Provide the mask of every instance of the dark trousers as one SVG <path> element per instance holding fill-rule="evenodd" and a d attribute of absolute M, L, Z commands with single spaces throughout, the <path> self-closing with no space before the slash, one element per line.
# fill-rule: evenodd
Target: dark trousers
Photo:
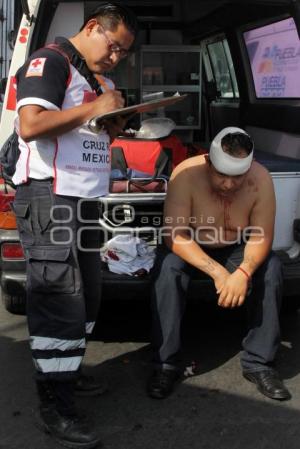
<path fill-rule="evenodd" d="M 184 312 L 188 287 L 191 277 L 199 277 L 199 271 L 171 252 L 165 246 L 159 248 L 154 268 L 154 282 L 152 296 L 152 305 L 153 323 L 152 342 L 155 350 L 154 359 L 156 363 L 168 368 L 176 367 L 179 363 L 180 335 L 181 320 Z M 273 361 L 280 342 L 279 312 L 281 303 L 282 291 L 282 279 L 281 264 L 277 256 L 272 251 L 268 257 L 255 273 L 252 279 L 252 290 L 245 300 L 248 322 L 248 332 L 242 343 L 243 349 L 241 360 L 243 371 L 256 371 L 264 369 Z M 218 249 L 208 249 L 207 253 L 231 272 L 240 264 L 243 258 L 244 245 L 235 245 L 226 248 Z"/>
<path fill-rule="evenodd" d="M 94 230 L 82 231 L 82 226 L 91 226 L 91 223 L 81 223 L 80 213 L 85 220 L 90 219 L 97 220 L 98 212 L 96 201 L 83 203 L 79 211 L 79 198 L 56 195 L 53 192 L 53 180 L 40 180 L 30 180 L 25 184 L 18 186 L 13 207 L 17 217 L 18 228 L 26 259 L 27 277 L 27 316 L 32 354 L 38 381 L 71 381 L 76 378 L 86 348 L 86 337 L 92 330 L 96 320 L 100 304 L 101 294 L 101 280 L 99 231 L 94 223 Z M 87 242 L 90 250 L 87 252 Z"/>

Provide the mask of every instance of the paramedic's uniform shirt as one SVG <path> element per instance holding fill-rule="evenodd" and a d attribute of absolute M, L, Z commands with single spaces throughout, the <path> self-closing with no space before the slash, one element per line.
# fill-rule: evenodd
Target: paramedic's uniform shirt
<path fill-rule="evenodd" d="M 102 196 L 108 193 L 110 167 L 109 136 L 105 131 L 98 135 L 91 132 L 85 124 L 53 139 L 39 139 L 26 143 L 19 137 L 19 144 L 21 153 L 13 180 L 16 185 L 26 182 L 28 178 L 41 179 L 54 178 L 53 188 L 55 193 L 64 195 L 82 197 L 93 197 Z M 17 74 L 17 113 L 23 105 L 37 105 L 51 111 L 57 111 L 72 108 L 95 99 L 96 94 L 86 80 L 73 65 L 69 64 L 67 58 L 55 50 L 45 48 L 35 52 Z M 15 124 L 18 130 L 18 117 Z"/>

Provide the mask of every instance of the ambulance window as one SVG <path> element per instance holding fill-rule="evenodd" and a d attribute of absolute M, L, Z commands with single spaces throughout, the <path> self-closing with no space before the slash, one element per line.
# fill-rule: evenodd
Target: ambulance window
<path fill-rule="evenodd" d="M 207 49 L 210 61 L 210 62 L 217 88 L 219 90 L 221 98 L 238 98 L 239 96 L 238 88 L 233 63 L 228 44 L 227 39 L 221 40 L 207 45 Z"/>
<path fill-rule="evenodd" d="M 300 98 L 300 87 L 299 83 L 300 69 L 300 43 L 296 25 L 293 18 L 289 18 L 249 30 L 243 33 L 244 38 L 249 58 L 257 98 Z"/>

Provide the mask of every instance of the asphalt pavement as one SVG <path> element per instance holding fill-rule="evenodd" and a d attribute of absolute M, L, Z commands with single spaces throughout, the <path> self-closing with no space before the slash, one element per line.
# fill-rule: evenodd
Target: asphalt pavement
<path fill-rule="evenodd" d="M 96 426 L 106 449 L 300 449 L 300 313 L 282 316 L 282 341 L 277 359 L 277 368 L 293 396 L 292 400 L 285 402 L 277 402 L 262 396 L 253 385 L 242 378 L 239 362 L 240 343 L 245 331 L 245 322 L 243 313 L 239 311 L 224 311 L 207 304 L 189 304 L 183 325 L 183 359 L 189 376 L 179 385 L 173 395 L 164 400 L 155 400 L 148 398 L 145 392 L 145 384 L 151 369 L 151 350 L 149 344 L 150 323 L 149 304 L 145 302 L 123 302 L 104 303 L 98 323 L 85 358 L 85 370 L 97 377 L 107 379 L 111 389 L 99 398 L 80 398 L 78 406 L 85 410 Z M 0 449 L 55 449 L 61 447 L 35 427 L 34 418 L 37 402 L 33 379 L 33 370 L 27 340 L 28 336 L 25 317 L 15 316 L 6 312 L 1 305 L 0 312 Z"/>

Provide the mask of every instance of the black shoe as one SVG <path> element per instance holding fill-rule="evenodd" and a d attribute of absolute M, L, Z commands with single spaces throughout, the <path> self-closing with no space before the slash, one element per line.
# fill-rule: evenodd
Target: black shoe
<path fill-rule="evenodd" d="M 45 432 L 49 434 L 61 445 L 71 449 L 88 449 L 99 448 L 101 444 L 99 439 L 95 432 L 91 429 L 87 419 L 78 415 L 64 416 L 59 413 L 55 407 L 51 406 L 47 407 L 42 405 L 40 408 L 40 418 L 37 423 L 38 427 Z"/>
<path fill-rule="evenodd" d="M 266 396 L 272 399 L 281 400 L 287 400 L 291 399 L 291 394 L 280 379 L 277 372 L 271 368 L 266 370 L 249 372 L 244 372 L 243 376 L 249 381 L 256 384 L 259 391 Z"/>
<path fill-rule="evenodd" d="M 80 375 L 76 381 L 74 387 L 76 396 L 95 396 L 103 394 L 108 390 L 108 385 L 103 380 L 100 384 L 100 382 L 95 380 L 93 376 L 89 376 L 82 374 L 80 374 Z"/>
<path fill-rule="evenodd" d="M 148 382 L 147 389 L 148 395 L 153 398 L 157 399 L 161 399 L 165 398 L 171 394 L 173 390 L 175 382 L 179 379 L 180 373 L 176 370 L 159 368 L 154 371 Z"/>

